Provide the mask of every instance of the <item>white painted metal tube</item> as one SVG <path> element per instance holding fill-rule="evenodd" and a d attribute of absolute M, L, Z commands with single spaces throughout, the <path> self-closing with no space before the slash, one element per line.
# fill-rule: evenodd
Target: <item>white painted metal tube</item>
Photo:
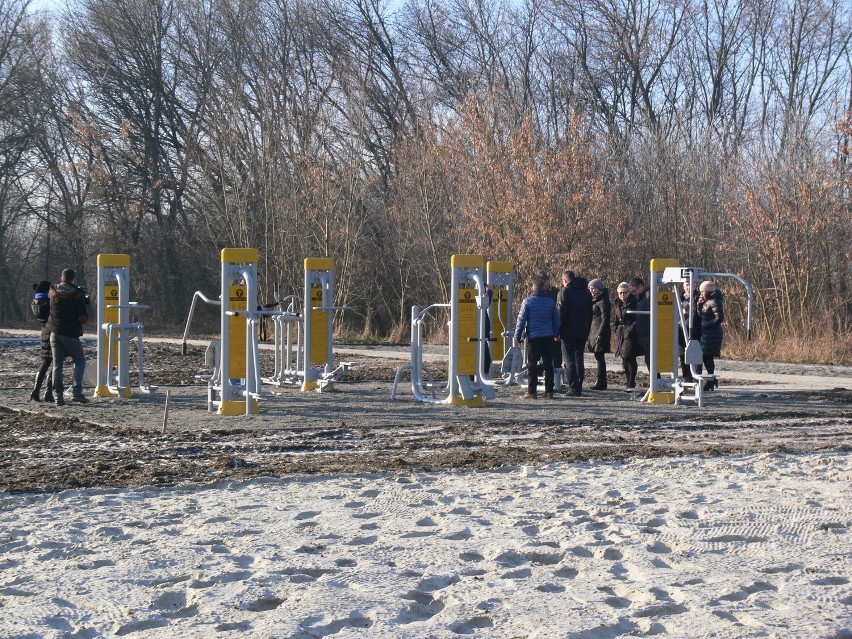
<path fill-rule="evenodd" d="M 416 399 L 421 402 L 437 404 L 445 403 L 446 398 L 428 397 L 422 392 L 423 374 L 423 332 L 422 325 L 429 311 L 434 308 L 446 308 L 452 306 L 449 304 L 433 304 L 421 310 L 419 306 L 412 306 L 412 319 L 411 338 L 412 342 L 411 355 L 411 375 L 412 391 Z"/>
<path fill-rule="evenodd" d="M 200 299 L 204 302 L 211 305 L 221 305 L 221 300 L 215 300 L 209 298 L 199 291 L 195 291 L 193 297 L 182 340 L 182 351 L 184 355 L 186 355 L 187 349 L 187 341 L 191 323 L 195 310 L 197 300 Z"/>
<path fill-rule="evenodd" d="M 751 340 L 752 326 L 753 302 L 753 290 L 749 282 L 737 274 L 731 273 L 702 272 L 701 275 L 712 277 L 729 277 L 734 279 L 741 283 L 745 287 L 747 294 L 747 340 Z"/>

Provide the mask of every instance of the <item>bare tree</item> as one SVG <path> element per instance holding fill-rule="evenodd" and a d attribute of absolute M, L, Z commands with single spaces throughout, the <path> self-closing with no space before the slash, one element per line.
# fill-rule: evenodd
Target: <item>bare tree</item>
<path fill-rule="evenodd" d="M 37 120 L 31 106 L 39 100 L 37 62 L 44 44 L 43 33 L 27 16 L 28 1 L 24 0 L 0 0 L 0 301 L 0 320 L 11 318 L 20 319 L 22 315 L 19 297 L 16 293 L 26 272 L 21 266 L 31 259 L 36 245 L 29 241 L 30 235 L 24 232 L 27 224 L 28 200 L 38 176 L 30 159 Z"/>

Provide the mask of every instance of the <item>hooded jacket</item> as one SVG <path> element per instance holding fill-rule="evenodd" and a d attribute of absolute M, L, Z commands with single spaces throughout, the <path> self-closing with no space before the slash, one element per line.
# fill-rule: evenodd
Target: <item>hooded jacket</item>
<path fill-rule="evenodd" d="M 701 332 L 700 341 L 703 354 L 719 358 L 723 341 L 724 331 L 722 324 L 724 320 L 723 295 L 720 290 L 716 289 L 698 306 L 698 313 L 701 318 Z"/>
<path fill-rule="evenodd" d="M 85 290 L 71 283 L 62 283 L 50 289 L 50 316 L 47 324 L 51 332 L 68 337 L 81 337 L 83 333 L 83 326 L 88 320 L 88 310 L 89 300 Z"/>

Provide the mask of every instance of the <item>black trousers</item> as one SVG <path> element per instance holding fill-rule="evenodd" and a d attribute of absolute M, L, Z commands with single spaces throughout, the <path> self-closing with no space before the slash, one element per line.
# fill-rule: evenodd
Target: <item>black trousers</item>
<path fill-rule="evenodd" d="M 636 384 L 636 377 L 638 370 L 638 366 L 636 357 L 629 357 L 627 358 L 623 358 L 622 362 L 624 371 L 626 376 L 626 384 L 627 388 L 635 388 Z"/>
<path fill-rule="evenodd" d="M 552 335 L 551 337 L 531 338 L 527 338 L 526 343 L 526 353 L 528 369 L 528 393 L 536 393 L 539 371 L 539 359 L 543 360 L 543 369 L 545 381 L 545 392 L 552 392 L 554 388 L 553 355 L 553 350 L 554 339 Z"/>
<path fill-rule="evenodd" d="M 585 374 L 584 365 L 584 356 L 586 340 L 582 339 L 579 340 L 562 340 L 563 366 L 567 375 L 567 381 L 568 385 L 572 391 L 581 392 Z"/>

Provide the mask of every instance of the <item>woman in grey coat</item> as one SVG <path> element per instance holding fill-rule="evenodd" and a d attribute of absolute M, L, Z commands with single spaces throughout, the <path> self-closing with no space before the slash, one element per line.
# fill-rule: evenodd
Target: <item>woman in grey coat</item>
<path fill-rule="evenodd" d="M 597 377 L 596 382 L 590 389 L 597 390 L 606 390 L 607 384 L 605 354 L 610 352 L 611 332 L 610 322 L 611 306 L 608 290 L 602 280 L 593 278 L 588 287 L 592 297 L 592 322 L 589 336 L 587 342 L 587 348 L 589 352 L 593 353 L 597 363 Z"/>
<path fill-rule="evenodd" d="M 714 374 L 715 368 L 714 358 L 720 357 L 724 333 L 723 325 L 724 317 L 723 296 L 712 281 L 706 281 L 701 284 L 699 289 L 700 293 L 697 301 L 698 313 L 701 319 L 701 334 L 700 339 L 703 355 L 704 368 L 707 373 Z M 717 380 L 709 380 L 705 385 L 705 390 L 714 390 L 718 385 Z"/>

